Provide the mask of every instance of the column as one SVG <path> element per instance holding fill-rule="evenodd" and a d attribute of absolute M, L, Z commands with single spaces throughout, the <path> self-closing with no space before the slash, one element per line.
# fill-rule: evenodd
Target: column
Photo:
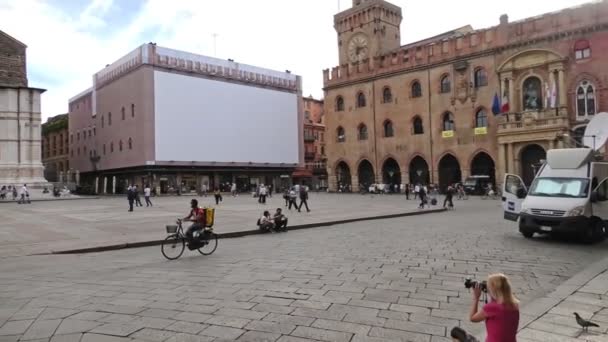
<path fill-rule="evenodd" d="M 549 150 L 554 149 L 555 149 L 555 141 L 553 140 L 548 140 L 548 146 Z"/>
<path fill-rule="evenodd" d="M 80 174 L 79 170 L 76 170 L 75 175 L 75 179 L 76 185 L 80 185 Z"/>
<path fill-rule="evenodd" d="M 115 194 L 116 192 L 116 176 L 113 176 L 112 179 L 112 194 Z"/>
<path fill-rule="evenodd" d="M 358 175 L 353 175 L 355 176 L 351 176 L 351 191 L 354 192 L 358 192 L 359 190 L 359 188 Z"/>
<path fill-rule="evenodd" d="M 102 193 L 105 194 L 107 193 L 107 187 L 108 181 L 108 177 L 104 177 L 103 180 L 103 189 Z"/>
<path fill-rule="evenodd" d="M 566 106 L 566 86 L 564 76 L 564 72 L 563 67 L 559 69 L 558 70 L 558 79 L 559 89 L 558 102 L 557 102 L 559 107 Z"/>
<path fill-rule="evenodd" d="M 516 172 L 514 166 L 515 162 L 514 161 L 515 159 L 513 153 L 513 143 L 509 143 L 508 145 L 507 143 L 507 153 L 506 157 L 507 163 L 506 162 L 507 168 L 507 173 L 514 173 Z"/>
<path fill-rule="evenodd" d="M 99 192 L 99 177 L 95 177 L 95 194 L 98 194 Z"/>
<path fill-rule="evenodd" d="M 496 176 L 497 180 L 502 180 L 503 177 L 504 179 L 504 174 L 507 173 L 506 167 L 505 152 L 505 144 L 499 144 L 498 153 L 498 163 L 497 172 Z"/>
<path fill-rule="evenodd" d="M 337 177 L 333 175 L 329 175 L 328 178 L 328 188 L 330 192 L 334 192 L 338 191 L 337 186 Z"/>

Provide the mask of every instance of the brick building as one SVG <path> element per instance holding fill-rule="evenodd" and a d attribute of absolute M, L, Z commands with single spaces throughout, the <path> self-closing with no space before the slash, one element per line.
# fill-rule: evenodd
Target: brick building
<path fill-rule="evenodd" d="M 69 166 L 69 143 L 68 114 L 63 114 L 48 118 L 46 123 L 42 124 L 42 135 L 41 144 L 42 162 L 45 168 L 44 173 L 46 179 L 52 182 L 63 182 L 68 180 Z"/>
<path fill-rule="evenodd" d="M 0 32 L 0 185 L 9 184 L 20 184 L 27 183 L 33 187 L 48 185 L 43 176 L 43 168 L 40 158 L 40 127 L 41 121 L 40 96 L 46 90 L 28 87 L 26 64 L 26 45 L 1 31 Z"/>
<path fill-rule="evenodd" d="M 326 165 L 325 142 L 324 105 L 323 101 L 315 99 L 311 96 L 303 98 L 304 116 L 303 136 L 304 140 L 304 145 L 305 173 L 307 178 L 302 181 L 314 190 L 322 190 L 327 189 L 327 176 Z"/>
<path fill-rule="evenodd" d="M 450 183 L 459 182 L 470 175 L 488 175 L 499 184 L 505 172 L 522 174 L 526 183 L 531 181 L 535 167 L 549 149 L 572 145 L 572 136 L 579 138 L 590 118 L 608 107 L 608 58 L 608 1 L 601 1 L 512 22 L 503 14 L 496 26 L 475 30 L 467 26 L 427 39 L 401 46 L 400 41 L 401 8 L 381 0 L 354 0 L 351 8 L 334 16 L 334 25 L 338 34 L 339 66 L 324 71 L 324 79 L 329 185 L 332 191 L 339 185 L 351 185 L 353 191 L 372 183 L 438 183 L 442 191 Z M 492 114 L 498 108 L 499 115 Z"/>
<path fill-rule="evenodd" d="M 199 192 L 204 184 L 210 191 L 214 188 L 229 189 L 231 183 L 236 183 L 239 191 L 248 191 L 260 184 L 272 184 L 277 189 L 290 184 L 292 171 L 303 163 L 301 96 L 301 78 L 288 71 L 281 72 L 166 48 L 150 43 L 141 46 L 104 68 L 93 76 L 93 86 L 69 100 L 69 126 L 70 166 L 81 174 L 81 184 L 90 186 L 94 193 L 120 193 L 130 184 L 142 186 L 148 184 L 160 194 L 176 191 L 187 192 Z"/>

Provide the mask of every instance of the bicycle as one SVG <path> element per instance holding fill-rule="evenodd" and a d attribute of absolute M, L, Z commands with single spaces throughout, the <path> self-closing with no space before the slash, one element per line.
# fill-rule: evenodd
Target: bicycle
<path fill-rule="evenodd" d="M 206 227 L 201 230 L 194 231 L 192 241 L 185 234 L 182 227 L 182 220 L 178 219 L 175 225 L 167 225 L 166 230 L 169 235 L 165 239 L 161 245 L 161 252 L 166 259 L 171 260 L 176 260 L 182 255 L 186 246 L 191 250 L 197 249 L 200 254 L 205 255 L 210 255 L 217 249 L 218 241 L 218 236 L 213 231 L 212 227 Z"/>

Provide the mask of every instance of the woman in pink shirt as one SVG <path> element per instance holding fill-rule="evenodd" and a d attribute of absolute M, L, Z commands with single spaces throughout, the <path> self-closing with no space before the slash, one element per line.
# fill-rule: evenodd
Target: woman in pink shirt
<path fill-rule="evenodd" d="M 488 277 L 487 284 L 487 289 L 491 298 L 491 302 L 483 306 L 482 310 L 478 310 L 478 305 L 482 290 L 478 284 L 474 289 L 473 294 L 473 301 L 470 313 L 470 318 L 471 322 L 478 322 L 485 321 L 487 334 L 486 335 L 486 342 L 516 342 L 516 337 L 519 321 L 519 302 L 512 292 L 511 285 L 507 277 L 503 274 L 493 274 Z"/>

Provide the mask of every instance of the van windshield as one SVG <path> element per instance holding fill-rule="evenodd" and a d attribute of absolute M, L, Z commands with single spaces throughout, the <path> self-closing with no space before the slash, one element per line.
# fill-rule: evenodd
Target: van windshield
<path fill-rule="evenodd" d="M 589 186 L 589 180 L 582 178 L 561 178 L 546 177 L 542 178 L 537 178 L 533 181 L 528 194 L 533 196 L 550 197 L 586 198 L 588 196 Z"/>

